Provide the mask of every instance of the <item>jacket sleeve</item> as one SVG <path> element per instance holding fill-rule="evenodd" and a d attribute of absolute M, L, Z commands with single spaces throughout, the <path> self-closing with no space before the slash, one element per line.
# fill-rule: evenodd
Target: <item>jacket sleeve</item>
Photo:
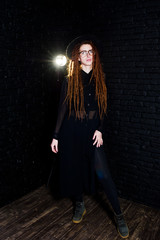
<path fill-rule="evenodd" d="M 67 79 L 65 79 L 62 84 L 60 96 L 60 100 L 58 110 L 58 115 L 56 124 L 55 129 L 53 134 L 53 138 L 58 140 L 59 136 L 59 134 L 61 127 L 63 123 L 64 118 L 67 112 L 68 106 L 67 107 L 67 102 L 65 100 L 67 92 Z"/>

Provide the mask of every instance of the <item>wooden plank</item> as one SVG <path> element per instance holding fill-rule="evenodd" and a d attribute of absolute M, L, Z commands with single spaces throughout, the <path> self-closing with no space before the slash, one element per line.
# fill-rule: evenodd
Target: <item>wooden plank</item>
<path fill-rule="evenodd" d="M 17 205 L 15 208 L 16 209 L 11 209 L 11 211 L 7 211 L 6 214 L 8 216 L 8 220 L 6 220 L 5 225 L 3 221 L 3 228 L 1 227 L 2 228 L 1 231 L 3 230 L 4 234 L 5 235 L 1 234 L 4 238 L 6 234 L 9 235 L 9 234 L 12 235 L 15 231 L 18 232 L 19 228 L 25 228 L 29 223 L 29 225 L 33 224 L 33 222 L 38 220 L 39 216 L 41 218 L 46 211 L 46 215 L 50 209 L 50 207 L 47 208 L 46 206 L 49 206 L 54 203 L 50 200 L 51 201 L 46 201 L 44 205 L 44 202 L 39 200 L 40 201 L 35 200 L 37 201 L 33 203 L 32 207 L 26 209 L 26 205 L 23 206 L 24 209 L 23 209 Z M 55 207 L 56 206 L 52 207 L 55 208 Z"/>
<path fill-rule="evenodd" d="M 131 237 L 132 235 L 131 240 L 137 239 L 144 240 L 157 240 L 159 238 L 158 233 L 158 231 L 160 235 L 160 213 L 159 211 L 157 212 L 154 210 L 144 206 L 140 208 L 133 206 L 133 209 L 136 210 L 133 214 L 134 214 L 133 217 L 130 221 Z M 158 235 L 158 238 L 157 237 Z"/>
<path fill-rule="evenodd" d="M 59 220 L 60 217 L 61 219 L 62 213 L 59 208 L 58 203 L 57 204 L 57 205 L 52 203 L 52 205 L 48 207 L 46 201 L 46 205 L 42 206 L 42 207 L 41 211 L 37 212 L 36 215 L 31 211 L 30 210 L 29 215 L 24 215 L 27 216 L 20 220 L 22 221 L 16 224 L 17 228 L 15 230 L 15 227 L 11 229 L 11 231 L 7 233 L 8 235 L 8 233 L 15 237 L 17 239 L 31 239 L 32 236 L 37 234 L 39 231 L 47 226 L 50 219 L 52 219 L 53 223 L 55 220 L 55 222 Z M 67 207 L 67 212 L 68 210 L 68 204 L 66 201 Z M 23 232 L 20 230 L 23 229 Z M 65 204 L 62 205 L 65 206 Z"/>
<path fill-rule="evenodd" d="M 20 199 L 2 208 L 1 207 L 0 213 L 1 211 L 0 220 L 0 225 L 3 226 L 1 225 L 5 226 L 5 222 L 6 223 L 9 221 L 15 221 L 15 218 L 17 214 L 19 218 L 20 216 L 20 214 L 27 212 L 31 209 L 33 209 L 36 205 L 37 207 L 39 202 L 40 204 L 44 201 L 49 200 L 43 193 L 44 193 L 44 185 L 43 187 L 35 191 L 33 195 L 33 193 L 31 193 Z M 25 205 L 25 209 L 24 207 Z"/>
<path fill-rule="evenodd" d="M 70 210 L 69 215 L 64 215 L 66 214 L 61 213 L 63 217 L 62 216 L 61 221 L 57 221 L 51 224 L 53 225 L 50 231 L 51 236 L 53 233 L 54 235 L 55 236 L 60 240 L 61 239 L 66 239 L 66 233 L 69 234 L 74 235 L 76 234 L 76 230 L 74 229 L 78 226 L 81 230 L 81 225 L 72 223 L 71 219 L 72 219 L 73 210 L 72 205 Z M 86 204 L 90 204 L 92 203 L 91 199 L 87 198 L 85 202 L 86 206 L 88 205 Z M 71 235 L 70 238 L 68 239 L 71 239 Z M 97 205 L 95 204 L 94 204 L 95 206 Z"/>
<path fill-rule="evenodd" d="M 71 222 L 73 211 L 72 202 L 68 199 L 63 199 L 56 201 L 51 195 L 44 185 L 42 187 L 18 200 L 0 209 L 0 239 L 7 240 L 40 240 L 38 239 L 47 240 L 117 240 L 121 239 L 117 232 L 113 217 L 113 212 L 104 194 L 100 194 L 97 198 L 86 196 L 84 197 L 87 213 L 84 217 L 83 221 L 79 224 L 75 224 Z M 160 235 L 160 210 L 155 209 L 129 201 L 120 198 L 120 203 L 130 230 L 130 235 L 129 240 L 158 240 Z"/>

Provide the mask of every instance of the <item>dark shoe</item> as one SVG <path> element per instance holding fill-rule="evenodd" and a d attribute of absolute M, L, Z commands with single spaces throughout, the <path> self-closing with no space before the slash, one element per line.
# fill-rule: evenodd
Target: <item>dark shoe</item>
<path fill-rule="evenodd" d="M 117 226 L 117 229 L 119 234 L 122 238 L 126 238 L 129 237 L 129 230 L 127 225 L 124 219 L 124 218 L 123 214 L 117 215 L 115 213 L 115 218 Z"/>
<path fill-rule="evenodd" d="M 83 217 L 86 213 L 86 208 L 85 210 L 84 202 L 76 202 L 75 207 L 74 214 L 72 220 L 74 223 L 80 223 L 82 221 Z"/>

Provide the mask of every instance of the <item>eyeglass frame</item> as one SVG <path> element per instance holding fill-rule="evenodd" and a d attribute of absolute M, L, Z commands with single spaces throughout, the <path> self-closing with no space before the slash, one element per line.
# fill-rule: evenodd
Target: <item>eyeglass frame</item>
<path fill-rule="evenodd" d="M 91 50 L 86 51 L 88 50 L 84 50 L 80 52 L 79 51 L 79 56 L 80 54 L 82 58 L 85 57 L 89 54 L 91 56 L 95 55 L 95 51 L 94 53 L 93 49 L 89 49 Z M 85 54 L 83 56 L 81 55 L 84 51 Z"/>

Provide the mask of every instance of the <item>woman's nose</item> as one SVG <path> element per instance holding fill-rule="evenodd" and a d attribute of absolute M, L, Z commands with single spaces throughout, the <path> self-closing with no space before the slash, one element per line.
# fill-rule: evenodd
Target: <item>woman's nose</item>
<path fill-rule="evenodd" d="M 89 50 L 86 54 L 87 54 L 87 57 L 90 56 Z"/>

